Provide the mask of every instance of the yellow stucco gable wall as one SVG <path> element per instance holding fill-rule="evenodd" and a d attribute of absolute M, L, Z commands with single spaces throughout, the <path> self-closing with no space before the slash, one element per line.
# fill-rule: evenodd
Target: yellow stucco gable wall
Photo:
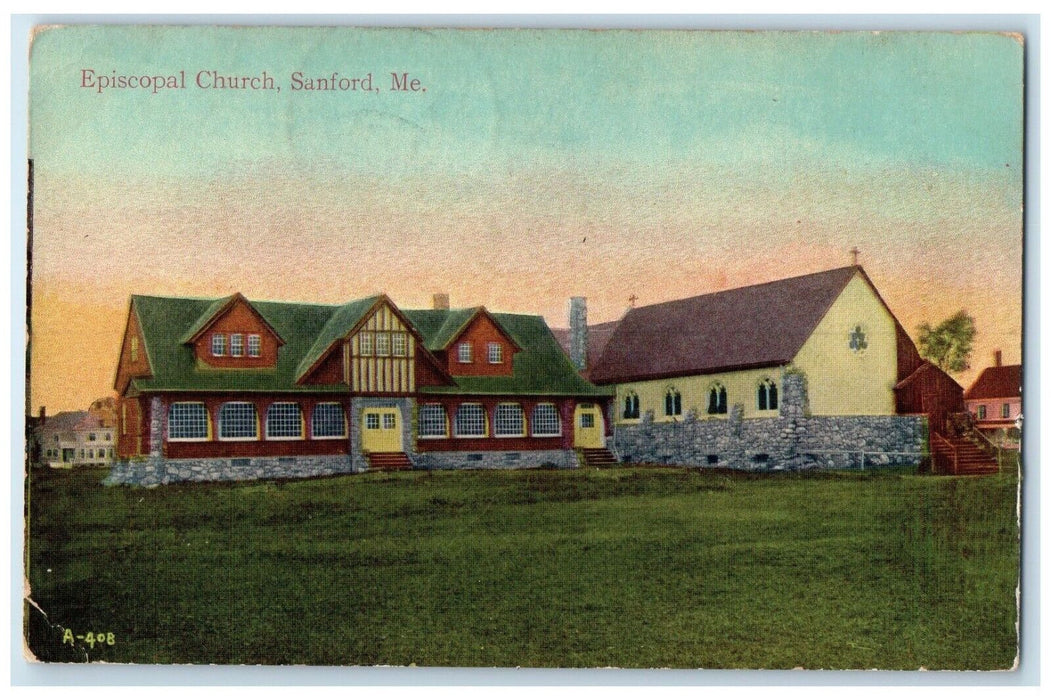
<path fill-rule="evenodd" d="M 806 373 L 811 415 L 891 415 L 895 413 L 894 385 L 897 380 L 896 332 L 894 319 L 862 276 L 855 274 L 797 354 L 790 368 Z M 782 399 L 782 375 L 786 368 L 770 367 L 758 369 L 618 384 L 616 390 L 615 421 L 620 424 L 632 424 L 640 421 L 623 418 L 624 398 L 630 391 L 638 394 L 640 417 L 653 410 L 654 422 L 681 421 L 690 409 L 696 409 L 698 419 L 725 419 L 726 415 L 709 416 L 707 412 L 709 388 L 717 381 L 726 387 L 728 408 L 740 403 L 744 409 L 743 418 L 778 416 L 778 411 L 759 411 L 757 407 L 757 388 L 767 377 L 777 382 L 779 405 Z M 674 419 L 666 416 L 664 398 L 670 386 L 682 395 L 682 415 Z M 860 324 L 868 347 L 857 353 L 850 346 L 850 333 Z"/>
<path fill-rule="evenodd" d="M 696 409 L 698 419 L 725 419 L 729 414 L 711 416 L 707 414 L 709 391 L 713 383 L 720 382 L 727 390 L 727 406 L 729 411 L 737 402 L 744 406 L 744 418 L 757 417 L 776 417 L 779 411 L 758 411 L 757 406 L 757 391 L 761 382 L 768 378 L 776 383 L 780 401 L 782 368 L 773 367 L 755 370 L 746 370 L 659 380 L 635 382 L 617 385 L 616 422 L 623 424 L 638 423 L 638 420 L 623 419 L 624 397 L 632 390 L 639 396 L 640 417 L 652 409 L 655 423 L 674 420 L 665 415 L 665 396 L 669 387 L 673 387 L 680 392 L 682 399 L 682 416 L 678 417 L 680 423 L 690 409 Z"/>
<path fill-rule="evenodd" d="M 813 415 L 888 415 L 896 412 L 893 387 L 896 382 L 897 367 L 895 322 L 893 318 L 861 275 L 856 273 L 795 357 L 793 365 L 807 375 L 810 410 Z M 857 353 L 849 347 L 850 333 L 859 324 L 862 328 L 868 347 Z"/>

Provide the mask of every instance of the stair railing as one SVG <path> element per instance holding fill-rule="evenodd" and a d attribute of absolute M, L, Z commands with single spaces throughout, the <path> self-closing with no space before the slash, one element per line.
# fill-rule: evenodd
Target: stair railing
<path fill-rule="evenodd" d="M 952 475 L 958 475 L 958 448 L 950 441 L 935 431 L 931 431 L 932 438 L 935 438 L 948 447 L 952 454 Z"/>
<path fill-rule="evenodd" d="M 977 429 L 972 429 L 970 434 L 977 438 L 976 442 L 985 443 L 980 445 L 988 451 L 990 448 L 997 461 L 998 471 L 999 473 L 1002 469 L 1002 448 L 994 443 L 983 433 Z"/>

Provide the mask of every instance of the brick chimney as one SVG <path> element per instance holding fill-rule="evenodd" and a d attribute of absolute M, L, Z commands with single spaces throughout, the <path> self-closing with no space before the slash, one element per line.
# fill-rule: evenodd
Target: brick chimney
<path fill-rule="evenodd" d="M 998 367 L 1002 366 L 1002 351 L 998 349 L 994 351 L 994 367 Z"/>
<path fill-rule="evenodd" d="M 434 310 L 448 310 L 450 307 L 449 293 L 435 293 L 432 297 L 432 306 Z"/>
<path fill-rule="evenodd" d="M 42 427 L 45 425 L 46 419 L 46 410 L 45 406 L 39 406 L 39 426 Z"/>
<path fill-rule="evenodd" d="M 587 356 L 588 338 L 586 297 L 577 297 L 570 298 L 569 322 L 570 328 L 570 360 L 579 372 L 587 369 Z"/>

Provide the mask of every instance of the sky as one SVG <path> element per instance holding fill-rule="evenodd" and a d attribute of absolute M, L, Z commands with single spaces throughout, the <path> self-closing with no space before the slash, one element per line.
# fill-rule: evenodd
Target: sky
<path fill-rule="evenodd" d="M 642 305 L 847 265 L 851 248 L 907 331 L 965 308 L 976 318 L 978 334 L 971 370 L 956 377 L 965 388 L 1000 348 L 1006 364 L 1021 362 L 1023 48 L 1017 37 L 982 33 L 546 31 L 125 27 L 57 27 L 37 32 L 30 67 L 30 152 L 34 165 L 31 405 L 72 411 L 110 393 L 130 294 L 221 296 L 240 291 L 250 298 L 339 303 L 383 291 L 404 308 L 428 307 L 433 292 L 449 292 L 453 305 L 544 315 L 551 326 L 566 326 L 569 296 L 586 295 L 591 323 L 622 316 L 634 294 Z M 200 71 L 229 76 L 271 77 L 277 90 L 228 90 L 197 87 Z M 98 88 L 99 76 L 175 76 L 184 89 Z M 292 90 L 297 81 L 336 77 L 371 78 L 372 90 Z M 392 90 L 391 73 L 418 80 L 417 90 Z"/>

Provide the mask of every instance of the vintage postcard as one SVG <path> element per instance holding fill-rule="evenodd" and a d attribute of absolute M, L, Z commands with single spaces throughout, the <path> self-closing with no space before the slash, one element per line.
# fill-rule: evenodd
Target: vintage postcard
<path fill-rule="evenodd" d="M 32 35 L 29 90 L 29 243 L 25 652 L 35 662 L 567 668 L 1010 670 L 1018 666 L 1022 413 L 1023 35 L 989 32 L 877 32 L 390 29 L 123 25 L 37 27 Z"/>

